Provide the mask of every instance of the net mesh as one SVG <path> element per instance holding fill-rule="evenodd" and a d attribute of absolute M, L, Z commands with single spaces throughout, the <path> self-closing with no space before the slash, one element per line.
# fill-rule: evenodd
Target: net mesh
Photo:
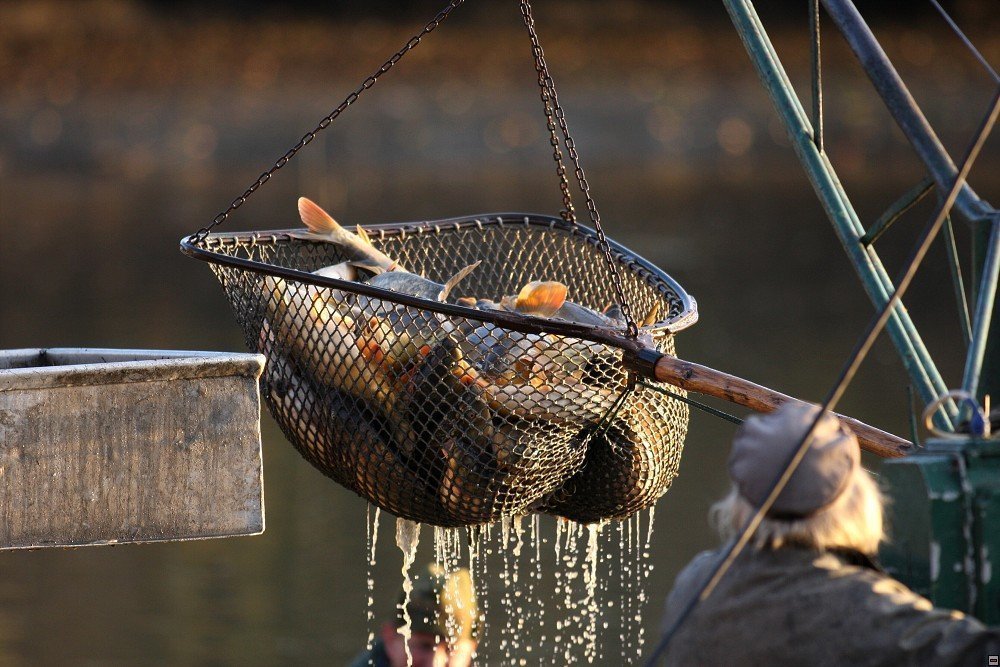
<path fill-rule="evenodd" d="M 215 234 L 196 242 L 209 256 L 243 329 L 247 345 L 268 358 L 261 385 L 266 404 L 285 435 L 308 461 L 339 483 L 398 516 L 442 526 L 473 525 L 539 510 L 586 522 L 627 516 L 652 504 L 666 491 L 677 472 L 688 420 L 687 405 L 633 384 L 622 364 L 622 351 L 612 345 L 547 333 L 523 333 L 472 317 L 447 314 L 274 274 L 274 267 L 310 272 L 345 261 L 339 246 L 282 232 Z M 572 301 L 600 312 L 615 300 L 610 267 L 592 231 L 544 216 L 493 216 L 434 223 L 383 225 L 366 228 L 374 245 L 409 271 L 442 283 L 468 264 L 483 260 L 448 296 L 499 299 L 535 279 L 565 282 Z M 673 331 L 692 314 L 693 304 L 669 277 L 618 246 L 613 251 L 633 312 L 652 315 L 659 324 L 643 329 L 660 352 L 674 353 Z M 226 257 L 253 263 L 235 267 Z"/>

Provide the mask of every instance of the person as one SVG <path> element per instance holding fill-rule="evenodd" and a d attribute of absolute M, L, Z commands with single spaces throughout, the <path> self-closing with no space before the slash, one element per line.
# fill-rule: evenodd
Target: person
<path fill-rule="evenodd" d="M 382 623 L 374 645 L 355 659 L 349 667 L 466 667 L 471 665 L 477 645 L 476 638 L 478 611 L 473 584 L 469 570 L 461 568 L 449 574 L 435 563 L 411 578 L 412 588 L 408 600 L 405 590 L 400 592 L 395 618 Z"/>
<path fill-rule="evenodd" d="M 939 609 L 880 570 L 873 559 L 883 534 L 883 500 L 871 475 L 861 467 L 858 440 L 829 412 L 818 421 L 807 453 L 743 550 L 712 592 L 694 608 L 668 644 L 665 654 L 667 665 L 987 665 L 989 657 L 1000 655 L 1000 632 L 956 611 Z M 709 518 L 724 540 L 734 539 L 769 494 L 771 487 L 820 409 L 809 404 L 787 404 L 772 414 L 748 418 L 737 431 L 728 464 L 732 487 L 728 495 L 712 507 Z M 666 604 L 664 629 L 671 628 L 722 558 L 723 549 L 699 554 L 678 576 Z"/>

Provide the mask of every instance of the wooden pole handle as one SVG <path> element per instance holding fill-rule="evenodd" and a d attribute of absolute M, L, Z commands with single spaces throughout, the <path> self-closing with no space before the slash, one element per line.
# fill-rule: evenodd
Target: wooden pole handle
<path fill-rule="evenodd" d="M 711 368 L 666 355 L 660 357 L 655 364 L 655 380 L 676 386 L 686 390 L 718 398 L 761 412 L 771 412 L 786 402 L 803 402 L 797 399 L 746 380 Z M 849 417 L 834 413 L 857 437 L 862 448 L 879 456 L 889 458 L 900 457 L 913 450 L 913 443 Z"/>

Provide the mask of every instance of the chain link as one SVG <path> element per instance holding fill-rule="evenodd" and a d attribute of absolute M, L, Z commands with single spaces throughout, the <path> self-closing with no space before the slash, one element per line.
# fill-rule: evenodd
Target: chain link
<path fill-rule="evenodd" d="M 577 223 L 576 216 L 557 130 L 557 126 L 553 108 L 552 97 L 546 82 L 547 70 L 542 51 L 535 35 L 532 39 L 532 51 L 542 100 L 554 158 L 557 166 L 557 174 L 559 178 L 563 202 L 562 218 L 568 222 Z M 521 7 L 522 17 L 531 35 L 534 31 L 533 20 L 530 13 L 530 7 L 526 8 L 522 2 Z"/>
<path fill-rule="evenodd" d="M 638 329 L 630 304 L 625 296 L 620 270 L 614 259 L 612 249 L 601 224 L 600 218 L 578 155 L 574 140 L 570 135 L 564 111 L 559 103 L 553 80 L 549 72 L 537 34 L 530 0 L 520 0 L 521 14 L 530 38 L 540 85 L 542 89 L 542 98 L 554 148 L 554 153 L 564 198 L 564 218 L 572 222 L 576 221 L 565 175 L 565 168 L 552 121 L 553 114 L 561 132 L 567 152 L 574 166 L 574 175 L 581 191 L 584 195 L 590 219 L 598 236 L 611 275 L 613 286 L 626 322 L 628 336 L 635 339 L 638 335 Z"/>
<path fill-rule="evenodd" d="M 550 136 L 550 143 L 553 149 L 553 156 L 557 166 L 557 174 L 559 178 L 563 202 L 562 218 L 568 222 L 577 223 L 576 216 L 569 185 L 558 136 L 556 132 L 556 125 L 550 98 L 547 89 L 544 85 L 544 80 L 540 78 L 541 94 L 547 120 L 547 125 Z"/>
<path fill-rule="evenodd" d="M 363 92 L 373 87 L 379 78 L 385 74 L 411 50 L 417 46 L 424 37 L 436 28 L 459 6 L 463 4 L 465 0 L 451 0 L 419 33 L 410 38 L 402 48 L 380 66 L 377 71 L 366 78 L 358 88 L 348 95 L 340 105 L 320 121 L 316 128 L 302 136 L 298 142 L 274 163 L 272 167 L 260 175 L 254 183 L 241 195 L 232 201 L 226 210 L 218 214 L 211 223 L 198 231 L 192 238 L 195 243 L 201 243 L 213 229 L 227 219 L 231 213 L 243 205 L 252 194 L 271 178 L 274 173 L 283 167 L 304 147 L 314 140 L 317 134 L 328 127 L 339 115 L 358 99 Z"/>

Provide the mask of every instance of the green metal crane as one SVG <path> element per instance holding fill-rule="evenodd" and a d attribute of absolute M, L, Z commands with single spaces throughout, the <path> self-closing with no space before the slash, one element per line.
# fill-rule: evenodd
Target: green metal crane
<path fill-rule="evenodd" d="M 1000 553 L 1000 440 L 991 438 L 987 396 L 1000 397 L 1000 318 L 994 319 L 1000 259 L 1000 214 L 965 183 L 969 172 L 1000 111 L 1000 78 L 940 7 L 931 0 L 990 75 L 996 90 L 974 141 L 958 167 L 950 157 L 856 7 L 848 0 L 810 0 L 812 51 L 812 113 L 803 108 L 750 0 L 723 0 L 760 77 L 786 127 L 793 146 L 876 311 L 886 308 L 898 286 L 888 275 L 874 246 L 877 239 L 921 198 L 936 190 L 942 217 L 953 213 L 971 226 L 973 239 L 972 308 L 969 312 L 950 216 L 942 224 L 967 349 L 965 367 L 960 387 L 949 386 L 942 377 L 901 301 L 893 306 L 886 327 L 917 392 L 928 409 L 929 422 L 936 436 L 907 457 L 884 461 L 881 467 L 882 486 L 891 498 L 892 540 L 881 555 L 888 571 L 939 605 L 969 612 L 988 623 L 1000 623 L 1000 576 L 993 578 L 993 562 Z M 863 226 L 824 149 L 820 30 L 820 4 L 861 63 L 885 105 L 927 169 L 927 177 L 899 199 L 870 227 Z"/>

